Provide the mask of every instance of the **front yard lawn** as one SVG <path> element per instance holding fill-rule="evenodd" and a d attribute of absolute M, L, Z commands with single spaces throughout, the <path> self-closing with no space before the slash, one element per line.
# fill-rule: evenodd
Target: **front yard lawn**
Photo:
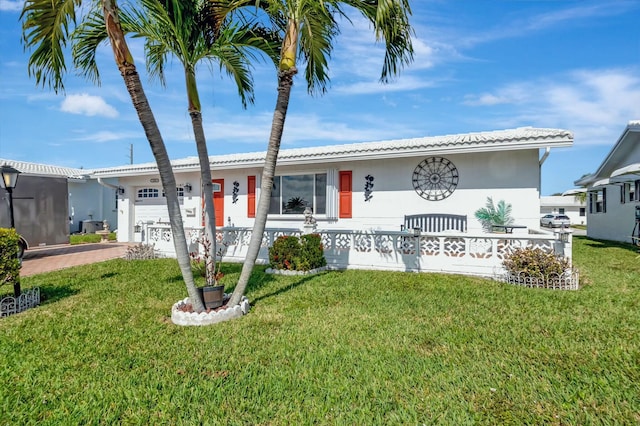
<path fill-rule="evenodd" d="M 22 287 L 39 286 L 46 301 L 38 308 L 0 320 L 0 424 L 288 424 L 640 424 L 640 259 L 633 246 L 574 238 L 574 264 L 582 271 L 580 291 L 526 289 L 488 280 L 454 275 L 350 271 L 299 277 L 266 275 L 261 268 L 255 272 L 247 294 L 253 306 L 248 317 L 203 328 L 174 326 L 169 319 L 171 305 L 186 295 L 175 260 L 129 261 L 117 260 L 24 278 Z M 237 281 L 241 265 L 223 265 L 227 284 Z"/>

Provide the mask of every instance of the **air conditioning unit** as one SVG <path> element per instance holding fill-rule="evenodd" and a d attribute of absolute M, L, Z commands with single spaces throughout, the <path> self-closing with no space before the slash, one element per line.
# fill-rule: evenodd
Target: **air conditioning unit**
<path fill-rule="evenodd" d="M 86 234 L 87 233 L 92 234 L 96 232 L 97 231 L 102 230 L 103 226 L 103 225 L 102 221 L 96 221 L 90 220 L 88 221 L 83 221 L 82 223 L 82 227 L 81 232 Z"/>

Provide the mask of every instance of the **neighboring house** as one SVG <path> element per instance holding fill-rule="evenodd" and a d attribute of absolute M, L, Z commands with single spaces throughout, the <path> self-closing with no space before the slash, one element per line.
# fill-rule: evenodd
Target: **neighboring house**
<path fill-rule="evenodd" d="M 586 215 L 586 203 L 578 201 L 574 196 L 542 196 L 540 199 L 540 215 L 555 214 L 565 215 L 569 217 L 572 225 L 585 225 L 587 220 Z"/>
<path fill-rule="evenodd" d="M 13 194 L 14 206 L 14 216 L 16 229 L 26 240 L 30 247 L 36 246 L 68 243 L 70 233 L 84 232 L 94 232 L 102 227 L 102 221 L 107 220 L 113 230 L 117 224 L 116 189 L 117 179 L 111 179 L 101 184 L 94 178 L 89 177 L 89 170 L 71 168 L 2 159 L 0 159 L 0 165 L 7 164 L 21 171 Z M 8 196 L 5 190 L 0 189 L 0 197 L 3 201 L 0 211 L 0 227 L 10 227 Z"/>
<path fill-rule="evenodd" d="M 474 211 L 485 206 L 488 196 L 496 202 L 503 200 L 512 205 L 512 214 L 517 224 L 533 229 L 539 229 L 541 167 L 551 148 L 572 146 L 573 136 L 569 131 L 558 129 L 520 128 L 507 130 L 411 139 L 280 150 L 267 227 L 299 229 L 304 219 L 303 210 L 311 207 L 319 230 L 386 230 L 399 231 L 406 215 L 429 213 L 467 215 L 469 233 L 482 233 L 482 225 L 474 218 Z M 166 204 L 156 164 L 146 163 L 94 170 L 91 176 L 97 178 L 116 178 L 124 191 L 118 195 L 118 241 L 138 241 L 144 225 L 169 223 Z M 260 188 L 260 181 L 265 152 L 210 156 L 213 179 L 217 226 L 249 227 L 253 225 Z M 172 161 L 182 207 L 184 227 L 202 227 L 201 187 L 198 160 L 196 156 Z M 547 152 L 541 156 L 540 149 Z"/>
<path fill-rule="evenodd" d="M 615 144 L 595 173 L 583 177 L 574 183 L 587 189 L 588 193 L 587 202 L 587 234 L 590 238 L 630 242 L 632 236 L 640 237 L 640 231 L 636 214 L 640 209 L 640 121 L 630 121 Z"/>

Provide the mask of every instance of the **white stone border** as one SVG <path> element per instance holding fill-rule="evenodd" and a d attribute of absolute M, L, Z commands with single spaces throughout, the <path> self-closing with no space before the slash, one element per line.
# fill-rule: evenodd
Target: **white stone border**
<path fill-rule="evenodd" d="M 197 312 L 185 312 L 180 309 L 183 306 L 190 303 L 190 299 L 188 297 L 174 304 L 172 308 L 171 320 L 174 324 L 184 326 L 201 326 L 214 324 L 238 318 L 248 313 L 250 306 L 249 301 L 244 295 L 239 304 L 233 307 L 216 311 L 196 313 Z M 225 297 L 229 295 L 225 294 Z"/>
<path fill-rule="evenodd" d="M 288 270 L 274 269 L 270 268 L 266 269 L 265 273 L 270 274 L 276 275 L 295 276 L 311 275 L 320 273 L 329 269 L 327 265 L 322 267 L 313 269 L 306 271 Z"/>

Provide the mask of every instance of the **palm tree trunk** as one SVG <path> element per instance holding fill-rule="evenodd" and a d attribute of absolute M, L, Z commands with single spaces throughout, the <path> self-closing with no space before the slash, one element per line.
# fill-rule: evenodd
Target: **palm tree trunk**
<path fill-rule="evenodd" d="M 285 122 L 294 76 L 298 72 L 294 66 L 287 70 L 279 72 L 278 85 L 278 95 L 273 117 L 269 143 L 262 175 L 259 200 L 254 224 L 246 258 L 237 284 L 227 306 L 234 306 L 239 304 L 244 293 L 256 262 L 262 242 L 267 219 L 275 170 Z"/>
<path fill-rule="evenodd" d="M 213 277 L 215 270 L 217 246 L 216 237 L 216 221 L 213 197 L 213 191 L 212 178 L 208 153 L 202 122 L 202 114 L 198 111 L 190 111 L 200 166 L 204 204 L 205 228 L 205 239 L 210 242 L 209 249 L 209 260 L 206 272 L 208 277 Z"/>
<path fill-rule="evenodd" d="M 200 167 L 202 184 L 202 194 L 204 202 L 204 208 L 205 238 L 209 243 L 209 252 L 206 266 L 207 282 L 215 281 L 216 259 L 217 246 L 216 233 L 216 221 L 213 197 L 213 189 L 210 163 L 204 130 L 202 120 L 201 107 L 194 68 L 187 66 L 185 69 L 186 88 L 188 100 L 188 108 L 192 123 Z"/>
<path fill-rule="evenodd" d="M 151 148 L 159 170 L 161 180 L 165 193 L 176 255 L 188 293 L 195 311 L 203 311 L 204 307 L 195 286 L 185 235 L 173 171 L 165 145 L 145 94 L 119 22 L 115 0 L 103 0 L 103 7 L 106 27 L 114 54 L 116 63 L 120 71 Z"/>

